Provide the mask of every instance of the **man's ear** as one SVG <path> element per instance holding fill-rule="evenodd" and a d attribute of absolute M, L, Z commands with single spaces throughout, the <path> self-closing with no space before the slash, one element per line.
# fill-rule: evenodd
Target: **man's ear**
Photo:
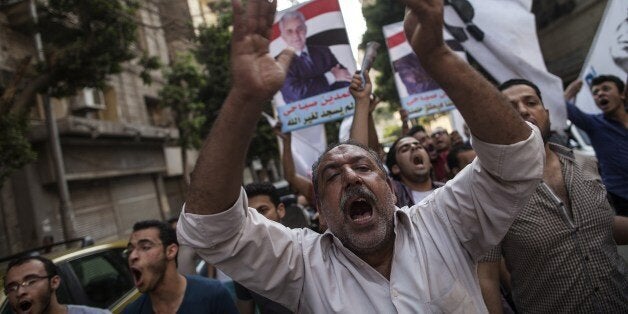
<path fill-rule="evenodd" d="M 50 284 L 52 289 L 55 290 L 60 286 L 61 280 L 60 276 L 56 275 L 50 279 Z"/>
<path fill-rule="evenodd" d="M 178 247 L 179 248 L 177 244 L 171 243 L 173 244 L 168 245 L 166 249 L 166 256 L 168 260 L 175 260 L 177 256 L 178 251 Z"/>
<path fill-rule="evenodd" d="M 392 183 L 392 181 L 390 177 L 387 177 L 386 181 L 388 185 L 391 190 L 393 199 L 393 203 L 395 204 L 397 203 L 397 199 L 394 187 Z M 396 165 L 392 167 L 396 167 Z"/>
<path fill-rule="evenodd" d="M 282 219 L 285 215 L 286 211 L 285 209 L 285 205 L 282 203 L 280 203 L 276 208 L 277 213 L 279 217 L 279 219 Z"/>
<path fill-rule="evenodd" d="M 400 173 L 400 169 L 398 165 L 396 164 L 392 166 L 390 170 L 393 175 L 398 176 Z"/>

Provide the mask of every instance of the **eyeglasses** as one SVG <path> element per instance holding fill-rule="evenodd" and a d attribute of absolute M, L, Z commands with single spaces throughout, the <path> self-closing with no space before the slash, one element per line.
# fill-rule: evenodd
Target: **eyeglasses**
<path fill-rule="evenodd" d="M 155 243 L 148 241 L 140 241 L 137 248 L 133 246 L 129 244 L 125 250 L 123 251 L 123 255 L 127 258 L 137 249 L 139 253 L 144 253 L 149 251 L 153 248 L 160 245 L 164 245 L 161 243 Z"/>
<path fill-rule="evenodd" d="M 19 287 L 22 287 L 27 288 L 42 280 L 51 278 L 51 276 L 46 276 L 28 275 L 21 283 L 19 282 L 12 282 L 5 286 L 4 290 L 6 295 L 18 291 Z"/>
<path fill-rule="evenodd" d="M 439 137 L 445 135 L 447 135 L 447 132 L 445 131 L 437 131 L 433 133 L 432 132 L 431 137 L 434 138 Z"/>

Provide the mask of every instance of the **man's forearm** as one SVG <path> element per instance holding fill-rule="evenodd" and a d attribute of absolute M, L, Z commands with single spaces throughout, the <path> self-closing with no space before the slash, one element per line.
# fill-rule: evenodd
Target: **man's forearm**
<path fill-rule="evenodd" d="M 421 56 L 421 63 L 432 77 L 443 89 L 454 103 L 464 118 L 472 132 L 476 137 L 488 143 L 501 144 L 510 144 L 525 140 L 529 137 L 531 131 L 520 116 L 495 87 L 464 61 L 457 56 L 448 47 L 444 46 L 429 53 Z"/>
<path fill-rule="evenodd" d="M 358 142 L 363 145 L 368 146 L 368 141 L 369 137 L 368 132 L 368 121 L 369 117 L 368 108 L 368 100 L 356 100 L 356 109 L 354 114 L 353 121 L 350 133 L 350 138 Z"/>
<path fill-rule="evenodd" d="M 191 175 L 191 180 L 186 203 L 186 212 L 197 214 L 214 214 L 225 210 L 232 206 L 238 197 L 242 182 L 242 176 L 247 150 L 262 110 L 262 103 L 248 103 L 247 99 L 236 91 L 231 90 L 211 131 L 202 148 L 194 170 Z M 247 108 L 247 112 L 243 114 L 243 108 Z"/>

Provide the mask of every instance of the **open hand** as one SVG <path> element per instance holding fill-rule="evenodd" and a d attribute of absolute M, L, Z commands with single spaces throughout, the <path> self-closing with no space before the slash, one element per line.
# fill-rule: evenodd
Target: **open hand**
<path fill-rule="evenodd" d="M 293 50 L 284 50 L 275 60 L 269 53 L 269 40 L 276 10 L 276 0 L 271 1 L 265 0 L 248 0 L 246 10 L 239 0 L 232 0 L 234 25 L 231 49 L 231 66 L 233 85 L 231 90 L 249 101 L 262 102 L 269 100 L 280 88 L 283 84 L 287 70 L 294 55 Z"/>
<path fill-rule="evenodd" d="M 443 0 L 400 0 L 407 6 L 404 21 L 404 30 L 409 42 L 413 49 L 420 59 L 430 53 L 436 52 L 440 49 L 446 48 L 443 37 L 444 14 Z"/>
<path fill-rule="evenodd" d="M 565 101 L 570 101 L 574 99 L 579 92 L 582 87 L 583 83 L 582 80 L 578 79 L 568 85 L 564 92 L 564 97 Z"/>

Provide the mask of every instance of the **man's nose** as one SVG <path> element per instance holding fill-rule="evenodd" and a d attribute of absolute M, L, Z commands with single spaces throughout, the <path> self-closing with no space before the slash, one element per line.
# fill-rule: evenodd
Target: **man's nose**
<path fill-rule="evenodd" d="M 525 118 L 529 116 L 529 113 L 527 107 L 524 103 L 520 102 L 517 105 L 517 110 L 522 117 L 523 118 Z"/>
<path fill-rule="evenodd" d="M 344 185 L 347 187 L 353 185 L 361 185 L 363 182 L 361 176 L 355 171 L 351 167 L 347 167 L 343 169 L 343 177 Z"/>

